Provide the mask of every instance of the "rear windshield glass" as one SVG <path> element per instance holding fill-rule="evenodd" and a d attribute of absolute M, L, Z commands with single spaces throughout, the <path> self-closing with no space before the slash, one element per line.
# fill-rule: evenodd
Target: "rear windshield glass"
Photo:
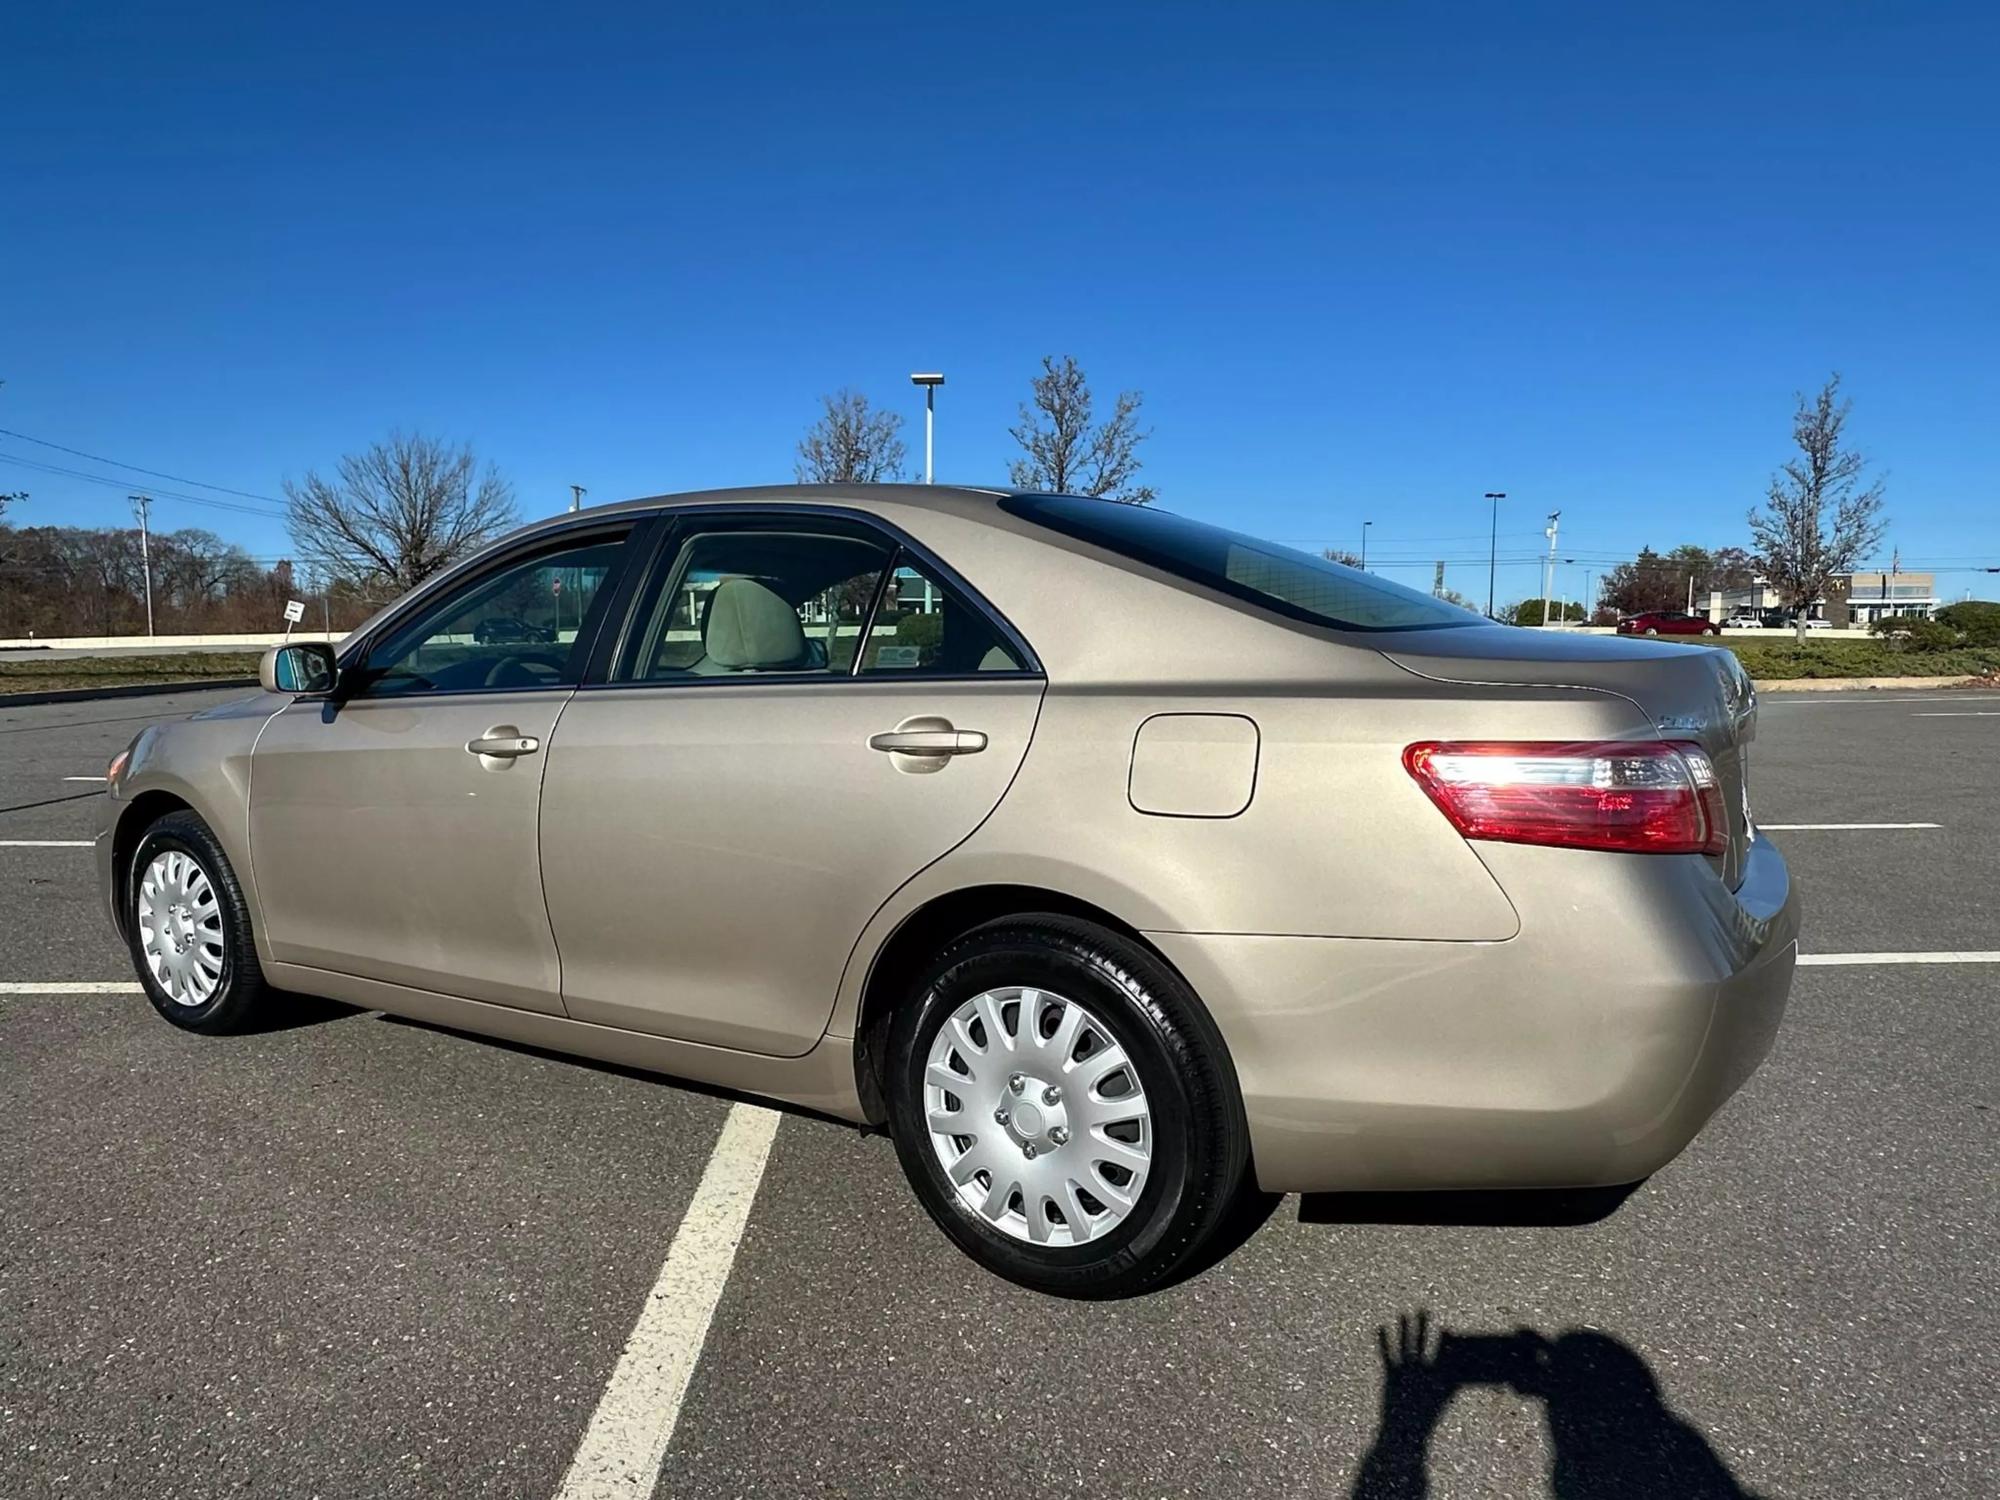
<path fill-rule="evenodd" d="M 1482 617 L 1421 592 L 1320 557 L 1148 507 L 1062 495 L 1022 495 L 1001 502 L 1008 512 L 1292 619 L 1341 629 L 1382 631 L 1443 628 L 1484 623 Z"/>

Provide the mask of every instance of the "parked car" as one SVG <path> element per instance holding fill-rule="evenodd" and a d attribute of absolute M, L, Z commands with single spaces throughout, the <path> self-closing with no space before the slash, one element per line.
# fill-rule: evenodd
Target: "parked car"
<path fill-rule="evenodd" d="M 482 645 L 512 643 L 555 642 L 556 634 L 553 628 L 510 616 L 491 616 L 481 620 L 474 626 L 473 635 L 475 643 Z"/>
<path fill-rule="evenodd" d="M 1650 611 L 1621 619 L 1616 628 L 1618 634 L 1654 636 L 1671 635 L 1721 635 L 1722 626 L 1704 616 L 1672 611 Z"/>
<path fill-rule="evenodd" d="M 142 732 L 111 765 L 96 860 L 111 912 L 153 1007 L 184 1030 L 217 1034 L 268 1022 L 305 993 L 757 1094 L 888 1130 L 915 1196 L 959 1247 L 998 1273 L 1053 1294 L 1125 1296 L 1184 1273 L 1257 1193 L 1622 1186 L 1671 1161 L 1766 1055 L 1788 996 L 1799 919 L 1784 860 L 1751 826 L 1744 780 L 1756 698 L 1731 653 L 1504 627 L 1373 575 L 1159 510 L 1066 496 L 887 485 L 730 491 L 627 503 L 541 521 L 436 577 L 332 647 L 295 642 L 266 655 L 261 694 Z M 462 643 L 496 598 L 542 593 L 557 568 L 583 623 L 559 654 Z"/>
<path fill-rule="evenodd" d="M 1761 622 L 1765 628 L 1780 629 L 1793 629 L 1799 620 L 1796 612 L 1783 610 L 1765 610 L 1761 617 Z M 1808 617 L 1805 622 L 1808 630 L 1829 630 L 1834 628 L 1829 620 L 1819 617 Z"/>

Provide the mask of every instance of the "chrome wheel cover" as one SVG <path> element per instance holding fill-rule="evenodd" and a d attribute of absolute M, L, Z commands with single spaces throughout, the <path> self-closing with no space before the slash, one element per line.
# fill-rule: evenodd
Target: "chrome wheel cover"
<path fill-rule="evenodd" d="M 939 1162 L 961 1201 L 989 1225 L 1019 1241 L 1055 1247 L 1087 1243 L 1111 1232 L 1130 1215 L 1143 1192 L 1154 1148 L 1150 1109 L 1136 1068 L 1110 1027 L 1075 1001 L 1029 986 L 989 989 L 960 1005 L 939 1029 L 928 1052 L 923 1093 L 928 1135 Z"/>
<path fill-rule="evenodd" d="M 199 1007 L 215 997 L 224 965 L 225 941 L 218 900 L 207 874 L 189 854 L 173 848 L 156 855 L 146 867 L 137 886 L 136 919 L 141 948 L 153 979 L 175 1004 Z"/>

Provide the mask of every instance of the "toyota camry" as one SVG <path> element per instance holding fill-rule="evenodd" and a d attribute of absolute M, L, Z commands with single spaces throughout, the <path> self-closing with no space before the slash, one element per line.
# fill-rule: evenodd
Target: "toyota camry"
<path fill-rule="evenodd" d="M 1374 575 L 1161 510 L 1077 497 L 920 485 L 746 489 L 633 501 L 534 524 L 432 578 L 334 646 L 291 642 L 265 656 L 260 694 L 143 732 L 113 765 L 97 854 L 102 886 L 152 1005 L 177 1027 L 215 1034 L 265 1024 L 307 994 L 774 1098 L 889 1132 L 913 1192 L 947 1236 L 989 1269 L 1052 1294 L 1110 1297 L 1148 1290 L 1192 1266 L 1249 1194 L 1632 1185 L 1673 1159 L 1767 1053 L 1791 984 L 1798 916 L 1784 861 L 1753 825 L 1746 785 L 1756 695 L 1730 652 L 1503 626 Z"/>

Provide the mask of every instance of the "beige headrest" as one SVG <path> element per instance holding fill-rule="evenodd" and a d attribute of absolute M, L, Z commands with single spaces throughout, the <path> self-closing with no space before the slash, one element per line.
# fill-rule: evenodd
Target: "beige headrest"
<path fill-rule="evenodd" d="M 771 670 L 801 665 L 807 653 L 804 633 L 796 610 L 770 588 L 752 579 L 734 578 L 719 583 L 708 600 L 704 628 L 705 655 L 715 666 L 736 670 Z"/>

